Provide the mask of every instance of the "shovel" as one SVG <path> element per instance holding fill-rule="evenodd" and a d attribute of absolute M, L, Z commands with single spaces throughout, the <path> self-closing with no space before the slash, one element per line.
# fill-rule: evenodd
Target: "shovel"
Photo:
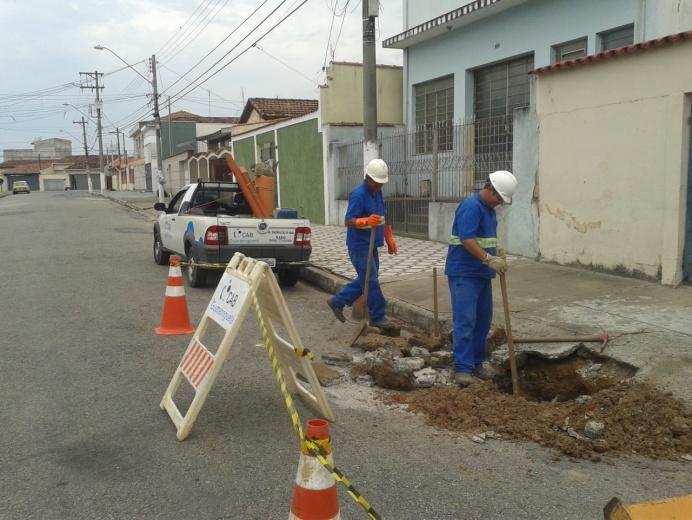
<path fill-rule="evenodd" d="M 499 275 L 501 288 L 506 327 L 507 342 L 509 354 L 510 368 L 511 373 L 512 389 L 514 395 L 518 395 L 519 391 L 519 387 L 517 367 L 511 323 L 505 273 L 500 273 Z"/>
<path fill-rule="evenodd" d="M 369 281 L 372 268 L 372 261 L 377 227 L 373 226 L 371 229 L 368 251 L 368 255 L 364 285 L 363 295 L 364 301 L 363 312 L 361 320 L 358 324 L 350 340 L 349 347 L 353 347 L 357 340 L 366 330 L 368 326 L 369 315 L 368 308 L 368 303 Z"/>

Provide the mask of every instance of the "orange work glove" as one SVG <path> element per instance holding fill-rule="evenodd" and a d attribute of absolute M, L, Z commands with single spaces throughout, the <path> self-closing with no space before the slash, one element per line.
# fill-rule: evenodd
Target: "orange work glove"
<path fill-rule="evenodd" d="M 398 253 L 398 248 L 395 240 L 393 235 L 392 226 L 390 225 L 386 225 L 384 231 L 384 239 L 387 244 L 388 248 L 388 252 L 390 255 Z"/>
<path fill-rule="evenodd" d="M 374 227 L 378 226 L 382 224 L 383 217 L 376 214 L 372 214 L 368 217 L 355 218 L 356 227 L 362 228 L 369 227 Z"/>

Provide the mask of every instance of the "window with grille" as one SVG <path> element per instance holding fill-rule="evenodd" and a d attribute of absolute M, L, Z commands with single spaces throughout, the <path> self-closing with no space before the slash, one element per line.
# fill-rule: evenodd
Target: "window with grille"
<path fill-rule="evenodd" d="M 630 25 L 623 27 L 600 33 L 599 34 L 601 46 L 601 52 L 634 44 L 634 25 L 630 23 Z"/>
<path fill-rule="evenodd" d="M 500 169 L 510 170 L 512 166 L 513 124 L 512 116 L 514 109 L 530 106 L 530 80 L 529 71 L 533 69 L 533 56 L 523 57 L 478 69 L 474 73 L 474 128 L 475 186 L 480 188 L 491 172 Z"/>
<path fill-rule="evenodd" d="M 561 61 L 574 59 L 588 55 L 587 54 L 587 38 L 585 37 L 580 39 L 565 43 L 553 46 L 552 49 L 553 64 Z"/>
<path fill-rule="evenodd" d="M 415 119 L 417 128 L 416 143 L 416 154 L 432 153 L 434 134 L 437 133 L 437 151 L 452 151 L 453 142 L 454 94 L 454 76 L 449 76 L 416 85 L 414 86 L 415 106 Z"/>

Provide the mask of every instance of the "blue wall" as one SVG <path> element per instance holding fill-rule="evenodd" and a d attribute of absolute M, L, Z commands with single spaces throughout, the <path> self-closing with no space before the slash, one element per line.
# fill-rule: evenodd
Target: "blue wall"
<path fill-rule="evenodd" d="M 597 33 L 635 22 L 635 42 L 638 34 L 639 0 L 534 0 L 408 48 L 406 61 L 408 104 L 405 108 L 409 125 L 415 124 L 413 85 L 453 73 L 455 81 L 454 93 L 455 119 L 459 119 L 472 112 L 473 100 L 473 74 L 471 69 L 516 57 L 534 54 L 534 67 L 549 65 L 551 61 L 551 46 L 587 36 L 589 55 L 597 52 Z"/>

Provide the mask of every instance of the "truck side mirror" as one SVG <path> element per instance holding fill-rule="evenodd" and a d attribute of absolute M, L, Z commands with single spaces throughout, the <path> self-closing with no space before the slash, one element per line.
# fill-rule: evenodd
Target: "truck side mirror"
<path fill-rule="evenodd" d="M 166 210 L 166 204 L 161 202 L 156 202 L 153 207 L 155 211 L 161 211 L 165 212 Z"/>

